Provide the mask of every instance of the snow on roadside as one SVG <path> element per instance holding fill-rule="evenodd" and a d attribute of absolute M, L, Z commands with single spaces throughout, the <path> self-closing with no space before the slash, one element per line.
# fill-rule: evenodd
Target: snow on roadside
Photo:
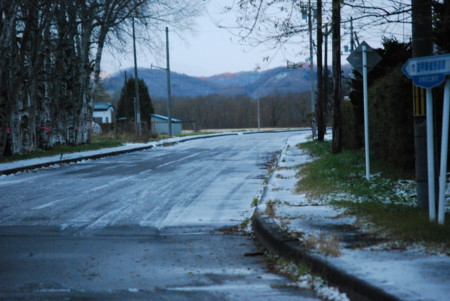
<path fill-rule="evenodd" d="M 109 148 L 105 148 L 97 150 L 71 153 L 67 153 L 62 155 L 58 155 L 36 158 L 5 163 L 0 163 L 0 171 L 5 170 L 20 168 L 30 166 L 55 162 L 55 164 L 46 168 L 51 168 L 59 165 L 57 162 L 62 160 L 75 159 L 104 154 L 120 151 L 124 151 L 136 149 L 144 147 L 153 147 L 157 144 L 153 143 L 127 143 L 122 146 L 115 147 Z"/>
<path fill-rule="evenodd" d="M 295 188 L 298 180 L 296 167 L 313 159 L 304 152 L 296 147 L 298 143 L 306 141 L 305 135 L 298 135 L 290 138 L 280 157 L 280 162 L 278 167 L 274 172 L 268 185 L 264 201 L 276 203 L 276 222 L 283 228 L 294 234 L 312 247 L 311 252 L 323 257 L 332 264 L 402 299 L 409 300 L 447 300 L 450 295 L 450 258 L 448 254 L 430 253 L 421 246 L 405 246 L 399 243 L 393 242 L 378 241 L 369 234 L 362 232 L 355 217 L 345 215 L 342 211 L 328 205 L 326 199 L 311 200 L 304 194 L 297 194 Z M 406 199 L 415 194 L 414 183 L 410 181 L 398 181 L 396 185 L 396 193 Z M 324 255 L 321 246 L 321 242 L 326 242 L 334 248 L 338 248 L 340 256 Z M 342 239 L 349 236 L 354 230 L 356 237 L 363 234 L 362 245 L 356 246 L 350 242 Z M 348 200 L 352 197 L 345 194 L 333 195 L 333 199 L 340 198 Z M 333 235 L 339 238 L 335 244 L 329 244 Z"/>
<path fill-rule="evenodd" d="M 335 301 L 349 301 L 349 299 L 345 293 L 341 293 L 337 288 L 330 286 L 320 277 L 311 275 L 306 270 L 302 272 L 302 268 L 291 262 L 286 261 L 279 257 L 275 256 L 275 258 L 271 258 L 276 260 L 274 267 L 279 273 L 290 276 L 288 277 L 295 280 L 290 286 L 313 291 L 321 298 L 324 300 Z"/>
<path fill-rule="evenodd" d="M 162 146 L 167 143 L 177 143 L 193 139 L 198 139 L 204 137 L 211 137 L 231 134 L 236 135 L 236 133 L 230 133 L 226 132 L 226 133 L 189 136 L 183 137 L 175 137 L 153 142 L 143 143 L 125 143 L 124 145 L 120 146 L 89 151 L 76 152 L 44 157 L 29 159 L 4 163 L 0 163 L 0 172 L 7 170 L 20 168 L 42 164 L 55 163 L 55 164 L 46 168 L 49 168 L 61 166 L 57 163 L 62 160 L 78 159 L 105 154 L 122 151 L 129 151 L 146 147 L 151 148 Z M 1 177 L 6 175 L 0 175 Z"/>

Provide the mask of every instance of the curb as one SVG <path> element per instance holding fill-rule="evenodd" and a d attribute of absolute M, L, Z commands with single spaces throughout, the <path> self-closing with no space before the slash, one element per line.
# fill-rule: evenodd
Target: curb
<path fill-rule="evenodd" d="M 289 235 L 281 230 L 273 219 L 264 215 L 260 215 L 255 211 L 253 218 L 252 228 L 255 236 L 260 244 L 271 252 L 275 252 L 281 256 L 299 263 L 303 263 L 308 265 L 313 273 L 317 273 L 324 276 L 330 283 L 339 287 L 342 291 L 346 292 L 351 300 L 364 300 L 397 301 L 402 300 L 397 297 L 361 279 L 338 268 L 323 258 L 309 252 L 301 246 L 298 239 Z"/>
<path fill-rule="evenodd" d="M 388 293 L 382 289 L 371 284 L 337 267 L 329 262 L 325 258 L 312 253 L 302 246 L 298 238 L 290 235 L 279 227 L 275 220 L 269 216 L 261 214 L 257 205 L 252 217 L 252 227 L 253 233 L 258 242 L 266 249 L 279 255 L 287 259 L 300 263 L 307 264 L 313 273 L 316 273 L 321 275 L 332 284 L 340 288 L 351 300 L 398 301 L 402 299 Z M 259 205 L 263 202 L 269 188 L 266 184 L 259 200 Z M 277 167 L 281 155 L 280 153 L 276 165 Z M 269 178 L 269 183 L 272 178 L 273 174 Z"/>
<path fill-rule="evenodd" d="M 146 146 L 116 151 L 107 152 L 99 154 L 82 156 L 75 158 L 59 160 L 55 160 L 47 162 L 35 164 L 13 168 L 8 169 L 0 170 L 0 175 L 8 175 L 29 170 L 40 169 L 38 168 L 48 167 L 57 164 L 64 164 L 75 163 L 80 161 L 93 159 L 97 159 L 129 153 L 141 151 L 163 146 L 170 145 L 193 140 L 201 139 L 205 139 L 226 136 L 239 135 L 236 133 L 222 133 L 224 134 L 219 134 L 199 136 L 189 136 L 185 138 L 175 139 L 168 139 L 159 141 L 158 143 Z"/>
<path fill-rule="evenodd" d="M 241 132 L 245 135 L 257 134 L 262 133 L 275 133 L 292 132 L 299 132 L 308 131 L 312 130 L 307 128 L 305 129 L 295 129 L 277 130 L 267 130 L 257 131 Z"/>

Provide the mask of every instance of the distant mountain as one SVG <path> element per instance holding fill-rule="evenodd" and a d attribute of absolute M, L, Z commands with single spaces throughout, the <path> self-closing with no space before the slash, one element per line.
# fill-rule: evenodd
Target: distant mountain
<path fill-rule="evenodd" d="M 213 94 L 219 94 L 229 96 L 244 95 L 254 98 L 268 95 L 294 93 L 309 91 L 310 87 L 310 82 L 309 69 L 305 68 L 293 69 L 282 67 L 272 69 L 259 72 L 255 71 L 251 72 L 227 73 L 206 77 L 195 77 L 177 73 L 171 71 L 171 92 L 173 96 L 186 97 L 190 97 L 203 96 Z M 167 76 L 165 71 L 145 68 L 138 68 L 139 78 L 143 79 L 147 85 L 152 98 L 167 98 Z M 123 86 L 124 82 L 125 72 L 129 78 L 134 74 L 133 69 L 130 68 L 114 74 L 104 79 L 104 86 L 109 93 L 113 94 L 119 92 Z"/>

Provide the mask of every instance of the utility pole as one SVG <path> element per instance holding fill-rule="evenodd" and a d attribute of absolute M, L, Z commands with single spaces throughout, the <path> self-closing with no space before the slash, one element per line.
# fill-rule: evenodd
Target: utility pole
<path fill-rule="evenodd" d="M 308 26 L 309 36 L 310 64 L 310 81 L 311 85 L 310 90 L 311 108 L 312 128 L 312 138 L 315 139 L 316 135 L 315 112 L 315 87 L 314 72 L 313 49 L 312 26 L 312 11 L 311 0 L 308 0 Z"/>
<path fill-rule="evenodd" d="M 328 98 L 329 100 L 328 93 L 328 82 L 329 78 L 328 61 L 328 36 L 330 32 L 328 29 L 328 24 L 329 23 L 325 24 L 325 33 L 324 31 L 325 39 L 324 56 L 325 56 L 324 60 L 325 72 L 324 71 L 323 87 L 324 95 L 323 93 L 324 105 L 323 103 L 324 109 L 324 117 L 325 133 L 326 131 L 326 124 L 328 117 Z"/>
<path fill-rule="evenodd" d="M 258 96 L 257 101 L 257 121 L 258 131 L 260 131 L 260 99 Z"/>
<path fill-rule="evenodd" d="M 332 48 L 333 56 L 332 54 L 333 74 L 333 129 L 332 152 L 335 154 L 342 152 L 342 128 L 341 97 L 341 38 L 340 34 L 341 16 L 341 0 L 332 0 Z"/>
<path fill-rule="evenodd" d="M 415 162 L 417 198 L 417 206 L 423 210 L 428 210 L 428 206 L 427 153 L 427 134 L 426 119 L 423 112 L 414 115 L 414 131 L 415 157 Z M 412 0 L 412 56 L 415 57 L 429 56 L 433 54 L 431 0 Z M 415 97 L 416 101 L 421 97 Z"/>
<path fill-rule="evenodd" d="M 169 46 L 169 31 L 167 26 L 166 29 L 166 57 L 167 65 L 166 69 L 167 75 L 167 79 L 168 99 L 168 112 L 169 132 L 169 136 L 171 137 L 173 136 L 172 123 L 172 114 L 171 93 L 171 88 L 170 71 L 170 67 Z"/>
<path fill-rule="evenodd" d="M 134 17 L 132 17 L 132 32 L 133 44 L 134 62 L 135 84 L 135 99 L 134 103 L 135 119 L 135 128 L 136 136 L 141 136 L 141 125 L 140 104 L 139 91 L 138 78 L 137 63 L 135 33 L 135 28 Z"/>
<path fill-rule="evenodd" d="M 324 102 L 323 79 L 323 75 L 322 52 L 323 36 L 322 27 L 322 0 L 317 0 L 317 92 L 317 114 L 318 136 L 318 140 L 323 142 L 324 138 L 326 129 L 324 114 Z"/>

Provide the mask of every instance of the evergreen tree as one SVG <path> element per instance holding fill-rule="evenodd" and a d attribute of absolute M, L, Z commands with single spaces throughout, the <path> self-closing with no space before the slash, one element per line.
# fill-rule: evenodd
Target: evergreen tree
<path fill-rule="evenodd" d="M 121 95 L 119 101 L 116 115 L 118 119 L 124 117 L 128 120 L 134 120 L 134 110 L 135 88 L 135 79 L 131 78 L 127 79 L 125 76 L 125 81 L 124 86 L 121 91 Z M 152 103 L 147 87 L 143 80 L 139 79 L 138 82 L 140 105 L 141 118 L 142 122 L 149 122 L 150 114 L 154 113 L 154 109 Z"/>
<path fill-rule="evenodd" d="M 433 1 L 434 15 L 433 22 L 434 34 L 433 39 L 434 37 L 434 41 L 440 53 L 446 53 L 450 52 L 450 38 L 449 40 L 450 32 L 450 0 L 444 0 L 442 4 L 437 1 Z"/>

